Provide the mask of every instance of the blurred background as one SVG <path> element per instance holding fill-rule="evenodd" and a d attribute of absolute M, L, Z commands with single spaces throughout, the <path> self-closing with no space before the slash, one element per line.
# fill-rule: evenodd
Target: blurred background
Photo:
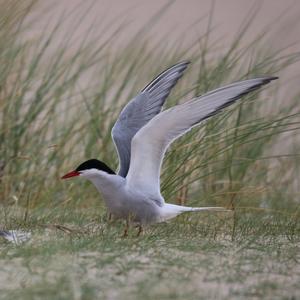
<path fill-rule="evenodd" d="M 176 40 L 181 39 L 181 45 L 184 49 L 187 44 L 205 33 L 210 25 L 211 34 L 210 39 L 219 43 L 220 51 L 224 50 L 224 47 L 230 47 L 232 41 L 243 23 L 249 21 L 249 17 L 256 16 L 244 37 L 243 43 L 246 43 L 267 30 L 269 35 L 267 45 L 272 50 L 286 48 L 285 54 L 299 50 L 300 14 L 300 2 L 296 0 L 288 0 L 284 1 L 278 0 L 205 0 L 169 1 L 155 0 L 151 1 L 137 0 L 126 0 L 122 1 L 112 0 L 66 0 L 46 2 L 41 2 L 42 6 L 51 7 L 52 14 L 58 17 L 63 11 L 67 16 L 79 7 L 81 11 L 87 11 L 87 15 L 78 29 L 76 37 L 79 41 L 89 27 L 94 24 L 94 34 L 100 33 L 103 24 L 110 24 L 101 35 L 103 39 L 113 31 L 123 21 L 122 36 L 118 39 L 118 43 L 126 41 L 140 29 L 150 17 L 154 15 L 164 7 L 167 7 L 162 16 L 147 30 L 147 34 L 154 40 L 166 36 L 161 46 L 166 46 Z M 299 65 L 288 68 L 291 75 L 283 80 L 288 81 L 289 88 L 294 88 L 298 85 L 296 76 Z M 76 16 L 72 16 L 65 26 L 72 26 L 76 20 Z"/>

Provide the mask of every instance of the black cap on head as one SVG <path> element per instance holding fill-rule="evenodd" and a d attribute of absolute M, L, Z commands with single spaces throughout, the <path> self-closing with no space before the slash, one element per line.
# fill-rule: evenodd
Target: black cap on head
<path fill-rule="evenodd" d="M 76 171 L 81 171 L 91 169 L 97 169 L 101 171 L 103 171 L 109 174 L 115 174 L 115 172 L 111 169 L 104 163 L 96 159 L 92 159 L 88 160 L 79 165 L 76 169 Z"/>

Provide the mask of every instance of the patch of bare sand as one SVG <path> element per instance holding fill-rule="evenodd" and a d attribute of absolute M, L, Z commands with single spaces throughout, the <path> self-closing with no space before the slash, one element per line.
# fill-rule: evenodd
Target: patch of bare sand
<path fill-rule="evenodd" d="M 84 293 L 84 287 L 88 287 L 93 290 L 95 294 L 104 296 L 108 299 L 136 299 L 139 294 L 149 298 L 158 297 L 165 297 L 166 299 L 175 295 L 180 298 L 199 297 L 199 299 L 217 298 L 222 299 L 231 299 L 247 296 L 253 299 L 276 299 L 284 296 L 295 297 L 300 291 L 298 285 L 300 277 L 300 266 L 292 260 L 284 259 L 284 254 L 283 256 L 254 249 L 243 249 L 234 245 L 215 251 L 181 251 L 171 248 L 155 248 L 144 251 L 138 247 L 129 252 L 123 253 L 121 249 L 116 249 L 110 253 L 97 251 L 88 251 L 69 254 L 62 252 L 54 255 L 25 257 L 14 257 L 14 248 L 8 251 L 7 259 L 0 259 L 0 290 L 5 291 L 28 288 L 38 285 L 58 284 L 62 277 L 69 281 L 68 288 L 74 299 L 80 299 Z M 48 239 L 48 243 L 53 242 L 53 236 L 34 237 L 32 243 Z"/>

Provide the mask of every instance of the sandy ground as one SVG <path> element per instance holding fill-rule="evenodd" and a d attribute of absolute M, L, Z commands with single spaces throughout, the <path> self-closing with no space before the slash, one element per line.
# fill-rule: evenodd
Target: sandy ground
<path fill-rule="evenodd" d="M 40 296 L 55 300 L 58 295 L 61 299 L 202 299 L 296 299 L 299 295 L 299 287 L 298 282 L 300 273 L 299 264 L 295 263 L 296 255 L 299 244 L 289 244 L 283 239 L 279 239 L 276 248 L 266 250 L 261 246 L 259 241 L 251 243 L 251 247 L 227 241 L 209 241 L 201 239 L 192 241 L 193 248 L 185 249 L 172 239 L 168 242 L 161 240 L 153 241 L 152 245 L 145 246 L 142 240 L 123 241 L 116 237 L 116 246 L 124 246 L 120 249 L 106 244 L 98 237 L 94 237 L 97 241 L 90 251 L 87 246 L 80 251 L 64 251 L 63 247 L 47 252 L 47 244 L 50 249 L 62 243 L 67 236 L 55 235 L 53 232 L 47 235 L 34 235 L 33 240 L 24 246 L 23 250 L 9 245 L 0 244 L 0 249 L 6 253 L 5 258 L 0 258 L 0 287 L 1 292 L 0 299 L 29 299 Z M 73 244 L 80 243 L 80 240 L 70 239 Z M 89 239 L 85 243 L 91 245 Z M 26 253 L 33 255 L 27 257 Z M 266 249 L 271 246 L 266 244 Z"/>

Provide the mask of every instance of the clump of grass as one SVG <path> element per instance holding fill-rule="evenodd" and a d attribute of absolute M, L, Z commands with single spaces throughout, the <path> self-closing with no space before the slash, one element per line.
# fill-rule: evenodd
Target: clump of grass
<path fill-rule="evenodd" d="M 98 157 L 116 168 L 117 158 L 110 136 L 110 131 L 122 107 L 157 74 L 169 66 L 181 60 L 192 60 L 192 65 L 167 102 L 169 106 L 227 83 L 238 80 L 263 75 L 276 75 L 299 60 L 299 53 L 284 54 L 285 48 L 274 51 L 267 50 L 268 28 L 250 42 L 245 43 L 244 38 L 255 16 L 253 11 L 242 25 L 228 49 L 219 52 L 218 44 L 211 40 L 212 26 L 210 20 L 206 33 L 198 39 L 184 46 L 180 45 L 181 38 L 165 47 L 165 36 L 160 40 L 152 41 L 147 35 L 148 30 L 162 15 L 168 4 L 145 24 L 129 41 L 115 48 L 125 22 L 121 22 L 109 36 L 102 39 L 92 38 L 93 27 L 89 28 L 81 42 L 73 47 L 74 37 L 88 11 L 83 12 L 75 25 L 65 33 L 61 33 L 66 18 L 63 13 L 54 25 L 50 21 L 34 38 L 27 38 L 26 34 L 38 17 L 30 18 L 38 1 L 12 1 L 1 3 L 0 56 L 0 116 L 0 178 L 1 182 L 0 193 L 1 204 L 7 207 L 25 207 L 23 218 L 26 222 L 32 210 L 41 207 L 68 211 L 72 208 L 94 207 L 101 209 L 96 191 L 82 181 L 61 183 L 59 179 L 63 173 L 83 160 L 93 157 Z M 277 96 L 281 85 L 280 81 L 256 93 L 195 129 L 175 143 L 167 154 L 162 171 L 162 191 L 167 201 L 198 205 L 216 204 L 234 208 L 238 215 L 262 210 L 267 215 L 279 216 L 282 211 L 296 218 L 298 204 L 295 196 L 299 191 L 294 174 L 299 171 L 298 145 L 287 140 L 299 129 L 298 95 L 282 102 Z M 278 152 L 274 150 L 284 137 L 287 147 Z M 100 36 L 108 27 L 99 28 Z"/>

